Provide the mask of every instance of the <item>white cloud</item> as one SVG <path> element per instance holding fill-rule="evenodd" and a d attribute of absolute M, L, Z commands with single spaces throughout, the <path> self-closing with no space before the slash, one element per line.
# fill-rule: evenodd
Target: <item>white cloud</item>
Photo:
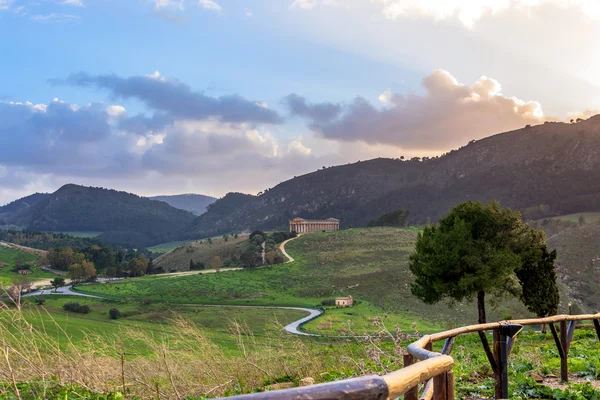
<path fill-rule="evenodd" d="M 528 12 L 533 8 L 546 4 L 552 4 L 562 7 L 569 7 L 578 6 L 587 14 L 595 17 L 600 16 L 600 3 L 596 0 L 475 0 L 371 0 L 382 6 L 382 13 L 386 18 L 393 19 L 404 17 L 428 17 L 438 20 L 458 19 L 464 26 L 471 28 L 486 14 L 495 14 L 513 8 Z"/>
<path fill-rule="evenodd" d="M 199 0 L 199 3 L 203 8 L 220 12 L 222 11 L 222 7 L 214 1 L 212 0 Z"/>
<path fill-rule="evenodd" d="M 325 138 L 343 141 L 390 145 L 412 150 L 443 151 L 458 147 L 471 140 L 522 127 L 528 124 L 536 124 L 545 121 L 540 103 L 502 95 L 499 81 L 483 76 L 471 85 L 460 84 L 448 71 L 436 70 L 421 81 L 427 93 L 423 95 L 395 93 L 389 88 L 379 96 L 379 100 L 388 106 L 379 110 L 363 98 L 358 97 L 353 102 L 346 106 L 339 117 L 332 117 L 329 121 L 313 119 L 307 114 L 313 129 Z"/>
<path fill-rule="evenodd" d="M 31 15 L 31 19 L 38 22 L 50 22 L 59 23 L 76 22 L 80 22 L 81 18 L 77 15 L 62 13 L 52 13 L 43 15 L 41 14 Z"/>
<path fill-rule="evenodd" d="M 219 12 L 223 11 L 222 7 L 218 3 L 213 0 L 152 0 L 155 10 L 168 9 L 183 11 L 188 4 L 194 4 L 199 6 L 205 9 L 214 11 Z"/>
<path fill-rule="evenodd" d="M 317 4 L 317 0 L 294 0 L 292 4 L 291 5 L 292 8 L 296 8 L 307 9 L 309 10 L 314 8 Z"/>
<path fill-rule="evenodd" d="M 14 2 L 14 0 L 0 0 L 0 11 L 4 11 L 9 10 Z"/>
<path fill-rule="evenodd" d="M 57 3 L 60 5 L 68 6 L 81 7 L 85 7 L 85 5 L 82 0 L 62 0 Z"/>

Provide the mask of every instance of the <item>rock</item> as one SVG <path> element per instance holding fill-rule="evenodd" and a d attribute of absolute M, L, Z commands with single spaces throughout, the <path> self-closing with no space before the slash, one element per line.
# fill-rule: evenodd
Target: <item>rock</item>
<path fill-rule="evenodd" d="M 528 375 L 538 383 L 540 383 L 544 381 L 544 377 L 537 373 L 533 371 L 530 371 L 526 373 Z"/>
<path fill-rule="evenodd" d="M 265 387 L 266 390 L 272 390 L 270 391 L 277 390 L 288 389 L 293 387 L 295 383 L 291 382 L 282 382 L 280 383 L 272 384 Z"/>
<path fill-rule="evenodd" d="M 314 383 L 314 379 L 311 377 L 307 377 L 302 379 L 301 379 L 299 383 L 300 386 L 306 386 L 313 385 Z"/>

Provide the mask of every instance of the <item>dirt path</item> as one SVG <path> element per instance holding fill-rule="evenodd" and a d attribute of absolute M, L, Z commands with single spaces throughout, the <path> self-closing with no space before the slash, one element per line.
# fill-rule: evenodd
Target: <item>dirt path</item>
<path fill-rule="evenodd" d="M 288 258 L 288 261 L 284 262 L 286 263 L 290 263 L 294 261 L 296 261 L 286 252 L 285 247 L 285 245 L 289 242 L 296 239 L 300 237 L 302 235 L 298 235 L 298 236 L 289 239 L 285 241 L 280 244 L 280 250 L 283 254 L 284 256 Z"/>

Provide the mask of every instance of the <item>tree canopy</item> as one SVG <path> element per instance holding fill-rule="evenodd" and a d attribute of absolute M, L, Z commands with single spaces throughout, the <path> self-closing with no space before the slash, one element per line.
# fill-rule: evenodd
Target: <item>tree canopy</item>
<path fill-rule="evenodd" d="M 503 209 L 496 201 L 485 205 L 472 201 L 456 205 L 437 225 L 429 225 L 418 235 L 415 252 L 410 256 L 410 268 L 415 277 L 411 292 L 430 305 L 447 298 L 453 301 L 469 300 L 478 297 L 478 323 L 486 323 L 485 304 L 485 294 L 498 295 L 509 293 L 520 298 L 531 311 L 539 315 L 555 314 L 558 303 L 558 293 L 553 262 L 556 254 L 547 250 L 544 233 L 522 223 L 520 213 L 507 209 Z"/>

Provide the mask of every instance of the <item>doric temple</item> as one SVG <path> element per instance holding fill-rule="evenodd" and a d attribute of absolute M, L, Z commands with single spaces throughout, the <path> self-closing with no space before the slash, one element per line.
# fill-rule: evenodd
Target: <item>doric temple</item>
<path fill-rule="evenodd" d="M 329 218 L 325 220 L 307 220 L 297 217 L 290 221 L 290 232 L 295 232 L 299 234 L 304 233 L 327 231 L 334 231 L 339 230 L 340 220 L 333 218 Z"/>

